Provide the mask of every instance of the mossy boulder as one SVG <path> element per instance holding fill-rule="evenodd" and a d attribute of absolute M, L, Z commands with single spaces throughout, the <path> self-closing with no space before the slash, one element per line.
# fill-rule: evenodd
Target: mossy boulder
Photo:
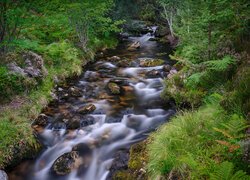
<path fill-rule="evenodd" d="M 77 169 L 80 165 L 79 161 L 80 157 L 78 152 L 76 151 L 71 151 L 71 152 L 63 154 L 63 155 L 56 159 L 52 166 L 52 170 L 55 174 L 60 175 L 66 175 L 70 173 L 73 169 Z"/>
<path fill-rule="evenodd" d="M 139 63 L 141 67 L 151 67 L 163 65 L 165 61 L 161 59 L 144 58 L 140 59 L 139 58 Z"/>
<path fill-rule="evenodd" d="M 128 169 L 123 169 L 125 170 L 118 171 L 113 175 L 112 179 L 117 180 L 133 180 L 131 179 L 143 180 L 148 179 L 148 175 L 146 169 L 146 164 L 148 160 L 148 155 L 147 150 L 146 148 L 149 141 L 150 140 L 146 140 L 139 143 L 132 145 L 130 149 L 129 156 Z"/>
<path fill-rule="evenodd" d="M 109 83 L 108 84 L 108 88 L 111 93 L 115 95 L 117 95 L 121 93 L 121 89 L 120 86 L 115 83 L 111 82 Z"/>

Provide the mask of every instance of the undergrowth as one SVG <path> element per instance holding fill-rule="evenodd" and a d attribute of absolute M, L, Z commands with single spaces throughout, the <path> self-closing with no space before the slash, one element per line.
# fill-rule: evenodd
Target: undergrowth
<path fill-rule="evenodd" d="M 148 169 L 151 175 L 152 179 L 162 176 L 166 177 L 166 174 L 169 178 L 176 177 L 183 179 L 237 179 L 236 177 L 242 177 L 238 179 L 250 179 L 242 170 L 246 170 L 250 167 L 240 162 L 243 155 L 243 143 L 246 139 L 245 130 L 247 126 L 244 118 L 236 114 L 227 114 L 218 104 L 213 102 L 193 111 L 180 113 L 168 123 L 162 127 L 155 133 L 152 136 L 152 143 L 148 145 L 149 157 Z M 228 165 L 231 168 L 227 168 Z"/>

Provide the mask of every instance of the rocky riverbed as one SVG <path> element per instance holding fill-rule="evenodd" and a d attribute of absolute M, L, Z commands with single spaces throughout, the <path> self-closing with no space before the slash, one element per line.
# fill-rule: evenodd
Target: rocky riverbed
<path fill-rule="evenodd" d="M 122 41 L 116 49 L 99 53 L 95 63 L 91 63 L 83 74 L 78 79 L 68 83 L 58 85 L 53 94 L 54 100 L 49 104 L 32 124 L 35 133 L 45 147 L 40 156 L 34 161 L 25 162 L 12 171 L 9 175 L 10 179 L 30 179 L 34 180 L 57 179 L 110 179 L 115 172 L 127 167 L 128 155 L 128 150 L 131 145 L 146 138 L 147 134 L 169 119 L 175 112 L 172 102 L 165 102 L 159 97 L 163 88 L 163 79 L 177 71 L 171 66 L 172 62 L 168 58 L 170 47 L 151 40 L 155 37 L 156 27 L 149 27 L 145 35 L 134 37 L 126 37 L 126 41 Z"/>

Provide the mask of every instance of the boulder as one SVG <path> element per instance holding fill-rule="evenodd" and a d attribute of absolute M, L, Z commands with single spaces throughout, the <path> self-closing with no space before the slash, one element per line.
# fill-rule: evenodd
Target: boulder
<path fill-rule="evenodd" d="M 83 96 L 83 93 L 80 88 L 73 86 L 74 87 L 70 87 L 69 90 L 70 95 L 74 97 L 79 97 Z"/>
<path fill-rule="evenodd" d="M 28 74 L 23 71 L 25 70 L 21 68 L 14 62 L 7 65 L 7 66 L 11 73 L 23 75 L 21 76 L 27 76 Z"/>
<path fill-rule="evenodd" d="M 161 59 L 144 58 L 139 59 L 140 63 L 139 63 L 141 67 L 150 67 L 163 65 L 165 61 Z"/>
<path fill-rule="evenodd" d="M 154 37 L 151 38 L 147 41 L 158 41 L 160 39 L 156 38 L 152 38 Z"/>
<path fill-rule="evenodd" d="M 34 78 L 44 78 L 48 74 L 47 70 L 44 65 L 44 61 L 42 57 L 37 54 L 33 52 L 29 51 L 29 52 L 23 54 L 23 59 L 25 63 L 23 68 L 22 68 L 15 63 L 11 63 L 7 65 L 11 73 L 14 73 L 19 74 L 23 76 Z"/>
<path fill-rule="evenodd" d="M 33 121 L 32 126 L 33 128 L 40 127 L 41 127 L 45 128 L 49 123 L 49 117 L 48 116 L 44 114 L 41 114 Z"/>
<path fill-rule="evenodd" d="M 139 41 L 137 41 L 135 42 L 130 45 L 129 44 L 128 50 L 131 51 L 135 51 L 135 50 L 140 48 L 141 45 Z"/>
<path fill-rule="evenodd" d="M 81 124 L 80 123 L 80 117 L 78 116 L 74 116 L 72 119 L 68 120 L 66 127 L 67 129 L 72 130 L 80 128 Z"/>
<path fill-rule="evenodd" d="M 108 88 L 112 94 L 116 95 L 121 93 L 121 89 L 120 86 L 119 86 L 115 83 L 114 82 L 110 82 L 109 84 L 108 82 Z"/>
<path fill-rule="evenodd" d="M 169 73 L 171 69 L 171 66 L 169 65 L 164 65 L 163 67 L 163 71 Z"/>
<path fill-rule="evenodd" d="M 88 144 L 84 143 L 80 143 L 78 144 L 72 148 L 72 152 L 73 151 L 79 152 L 78 153 L 81 157 L 86 156 L 91 156 L 92 154 L 92 150 L 89 146 Z"/>
<path fill-rule="evenodd" d="M 77 110 L 78 113 L 83 114 L 87 114 L 93 112 L 96 108 L 97 107 L 93 104 L 88 104 L 88 105 L 81 107 Z"/>
<path fill-rule="evenodd" d="M 120 33 L 120 39 L 128 39 L 130 35 L 128 34 L 130 33 L 124 32 L 122 33 Z"/>
<path fill-rule="evenodd" d="M 44 65 L 44 61 L 42 57 L 37 54 L 33 52 L 29 51 L 23 55 L 23 57 L 25 61 L 25 65 L 24 72 L 28 74 L 31 77 L 35 78 L 39 77 L 43 77 L 47 75 L 48 73 Z"/>
<path fill-rule="evenodd" d="M 0 171 L 0 180 L 8 180 L 8 177 L 5 171 L 1 170 Z"/>
<path fill-rule="evenodd" d="M 148 72 L 147 71 L 146 76 L 149 78 L 155 78 L 160 76 L 161 75 L 160 71 L 156 70 L 152 70 Z"/>
<path fill-rule="evenodd" d="M 81 118 L 80 125 L 81 127 L 85 127 L 91 125 L 95 123 L 95 121 L 94 117 L 90 116 L 83 116 L 85 117 Z"/>
<path fill-rule="evenodd" d="M 52 166 L 52 171 L 56 174 L 61 176 L 69 174 L 72 170 L 77 169 L 82 163 L 82 159 L 80 157 L 78 152 L 76 151 L 70 151 L 72 152 L 66 153 L 56 159 Z"/>
<path fill-rule="evenodd" d="M 117 56 L 111 56 L 113 57 L 108 57 L 107 60 L 112 61 L 117 61 L 121 60 L 121 58 Z"/>
<path fill-rule="evenodd" d="M 123 61 L 119 61 L 117 64 L 118 67 L 129 67 L 131 64 L 132 63 L 128 60 L 121 60 Z"/>
<path fill-rule="evenodd" d="M 170 31 L 168 27 L 166 26 L 160 26 L 156 29 L 155 33 L 155 37 L 157 37 L 161 38 L 168 35 L 169 33 L 170 35 Z"/>
<path fill-rule="evenodd" d="M 116 83 L 116 84 L 124 86 L 125 85 L 129 85 L 128 79 L 126 78 L 113 78 L 112 80 L 111 78 L 109 82 Z"/>

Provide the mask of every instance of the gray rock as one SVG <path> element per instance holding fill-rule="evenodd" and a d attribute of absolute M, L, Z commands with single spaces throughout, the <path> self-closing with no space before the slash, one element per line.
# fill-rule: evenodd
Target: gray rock
<path fill-rule="evenodd" d="M 28 74 L 29 76 L 34 77 L 42 77 L 47 76 L 48 73 L 47 70 L 44 65 L 44 61 L 42 57 L 37 54 L 33 52 L 29 51 L 23 55 L 23 57 L 25 61 L 25 65 L 24 72 Z"/>
<path fill-rule="evenodd" d="M 37 54 L 33 52 L 28 52 L 24 54 L 23 53 L 23 57 L 25 64 L 26 65 L 22 68 L 20 67 L 15 63 L 11 63 L 7 65 L 11 73 L 14 73 L 19 74 L 23 76 L 28 76 L 32 78 L 42 78 L 46 76 L 47 76 L 48 73 L 47 70 L 44 65 L 44 61 L 43 61 L 42 57 Z"/>
<path fill-rule="evenodd" d="M 172 71 L 171 70 L 171 66 L 169 65 L 164 65 L 163 67 L 163 71 L 168 72 Z"/>
<path fill-rule="evenodd" d="M 9 70 L 11 71 L 11 73 L 19 74 L 23 76 L 27 76 L 27 72 L 26 74 L 23 69 L 18 66 L 17 65 L 14 61 L 13 63 L 11 63 L 7 65 Z"/>
<path fill-rule="evenodd" d="M 8 177 L 5 171 L 1 170 L 0 171 L 0 180 L 8 180 Z"/>

